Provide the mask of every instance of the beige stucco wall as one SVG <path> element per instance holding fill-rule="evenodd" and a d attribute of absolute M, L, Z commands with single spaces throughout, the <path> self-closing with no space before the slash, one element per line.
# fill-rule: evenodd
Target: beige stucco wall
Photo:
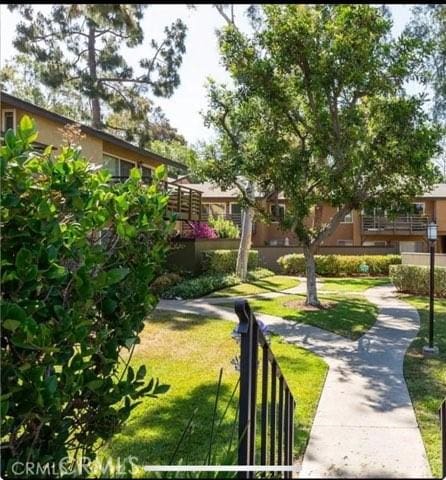
<path fill-rule="evenodd" d="M 33 114 L 32 115 L 28 114 L 35 120 L 38 132 L 38 142 L 48 145 L 53 145 L 57 148 L 62 142 L 62 132 L 59 130 L 63 128 L 63 124 L 49 120 L 49 119 Z M 81 143 L 82 150 L 86 158 L 93 163 L 102 163 L 102 140 L 91 136 L 86 136 L 80 143 Z M 15 109 L 17 122 L 17 124 L 26 112 L 19 109 Z M 2 109 L 10 110 L 11 108 L 6 105 L 2 105 L 1 111 Z"/>
<path fill-rule="evenodd" d="M 88 134 L 83 134 L 84 138 L 80 142 L 84 156 L 92 163 L 99 164 L 103 164 L 103 153 L 106 152 L 117 157 L 130 161 L 136 164 L 154 168 L 162 163 L 157 160 L 135 152 Z M 3 110 L 15 110 L 16 114 L 16 122 L 18 123 L 24 114 L 27 114 L 35 120 L 38 132 L 38 137 L 37 141 L 46 145 L 53 145 L 57 149 L 63 141 L 61 129 L 65 126 L 62 123 L 54 121 L 38 115 L 34 113 L 30 114 L 20 109 L 14 108 L 2 102 L 1 107 L 1 114 L 0 118 L 3 118 Z"/>
<path fill-rule="evenodd" d="M 402 260 L 402 264 L 409 265 L 417 265 L 430 266 L 430 253 L 401 253 Z M 435 253 L 435 265 L 438 266 L 446 267 L 446 254 Z"/>

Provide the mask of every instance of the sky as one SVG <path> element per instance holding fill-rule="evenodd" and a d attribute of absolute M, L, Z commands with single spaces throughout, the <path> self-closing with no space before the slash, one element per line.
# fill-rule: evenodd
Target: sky
<path fill-rule="evenodd" d="M 211 137 L 211 131 L 204 126 L 200 111 L 205 111 L 207 104 L 205 85 L 209 76 L 221 84 L 230 81 L 229 76 L 219 61 L 217 42 L 215 31 L 223 25 L 224 21 L 212 5 L 199 5 L 192 9 L 183 4 L 170 5 L 152 5 L 147 8 L 143 23 L 146 40 L 153 38 L 162 38 L 164 28 L 180 17 L 187 25 L 186 51 L 180 71 L 181 84 L 170 98 L 165 99 L 157 98 L 156 103 L 161 106 L 170 122 L 191 144 Z M 0 5 L 0 66 L 16 53 L 12 43 L 19 18 L 18 12 L 10 12 L 5 5 Z M 412 5 L 389 5 L 394 21 L 393 32 L 395 36 L 401 32 L 410 19 Z M 236 5 L 235 10 L 237 25 L 243 30 L 249 29 L 245 13 L 248 5 Z M 144 45 L 134 49 L 125 51 L 125 57 L 130 64 L 136 64 L 138 59 L 145 56 Z M 49 10 L 51 5 L 36 5 L 34 9 Z M 410 85 L 411 90 L 419 90 L 418 85 Z"/>

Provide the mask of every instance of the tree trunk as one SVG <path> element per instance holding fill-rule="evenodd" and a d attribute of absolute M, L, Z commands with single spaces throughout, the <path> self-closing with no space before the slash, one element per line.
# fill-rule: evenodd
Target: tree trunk
<path fill-rule="evenodd" d="M 311 305 L 317 307 L 321 306 L 317 295 L 316 272 L 314 253 L 314 249 L 307 245 L 304 245 L 303 249 L 305 258 L 306 268 L 307 293 L 306 302 L 307 305 Z"/>
<path fill-rule="evenodd" d="M 249 252 L 251 247 L 252 235 L 252 228 L 254 213 L 254 209 L 250 206 L 246 206 L 242 212 L 241 235 L 237 259 L 236 269 L 236 273 L 243 282 L 247 280 Z M 246 190 L 246 194 L 251 201 L 254 201 L 254 187 L 252 182 L 249 182 Z"/>
<path fill-rule="evenodd" d="M 236 273 L 239 278 L 244 282 L 247 278 L 248 268 L 249 252 L 251 247 L 252 235 L 253 214 L 254 214 L 252 207 L 245 207 L 242 212 L 242 218 L 241 235 L 237 258 Z"/>
<path fill-rule="evenodd" d="M 97 76 L 96 54 L 95 47 L 95 34 L 96 30 L 95 25 L 91 23 L 89 27 L 88 40 L 88 64 L 90 79 L 90 94 L 91 102 L 92 124 L 93 127 L 99 129 L 102 127 L 101 116 L 101 108 L 97 90 L 98 89 Z"/>

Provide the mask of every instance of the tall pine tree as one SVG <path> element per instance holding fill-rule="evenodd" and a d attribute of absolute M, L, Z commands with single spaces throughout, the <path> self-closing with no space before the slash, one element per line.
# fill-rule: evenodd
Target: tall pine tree
<path fill-rule="evenodd" d="M 185 50 L 186 25 L 179 19 L 164 29 L 164 37 L 162 41 L 150 40 L 150 57 L 140 59 L 138 72 L 128 64 L 120 51 L 123 45 L 133 48 L 143 44 L 144 38 L 141 22 L 147 4 L 55 4 L 48 14 L 35 11 L 30 4 L 24 5 L 9 5 L 10 10 L 19 9 L 23 19 L 18 23 L 14 45 L 19 52 L 29 55 L 36 61 L 46 66 L 39 70 L 39 80 L 45 85 L 53 89 L 69 83 L 78 91 L 89 99 L 91 111 L 91 125 L 97 128 L 104 128 L 104 111 L 118 112 L 129 111 L 132 119 L 143 119 L 148 114 L 147 103 L 138 100 L 148 92 L 156 96 L 169 97 L 180 83 L 179 70 Z"/>

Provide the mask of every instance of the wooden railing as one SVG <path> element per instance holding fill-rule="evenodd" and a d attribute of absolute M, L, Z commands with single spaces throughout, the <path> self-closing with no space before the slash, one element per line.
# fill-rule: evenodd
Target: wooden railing
<path fill-rule="evenodd" d="M 429 219 L 428 215 L 407 215 L 392 218 L 384 216 L 362 216 L 362 232 L 367 234 L 378 235 L 384 235 L 388 234 L 395 235 L 423 235 L 426 231 Z"/>
<path fill-rule="evenodd" d="M 175 213 L 178 220 L 188 220 L 201 221 L 201 198 L 202 192 L 183 185 L 174 184 L 169 182 L 163 182 L 163 189 L 168 194 L 169 198 L 167 209 L 170 213 Z M 128 177 L 113 176 L 112 181 L 118 182 L 125 181 Z M 150 181 L 152 177 L 142 177 L 143 181 Z"/>
<path fill-rule="evenodd" d="M 296 403 L 282 372 L 265 336 L 265 332 L 261 322 L 257 321 L 246 300 L 240 300 L 235 302 L 235 311 L 239 319 L 239 323 L 236 332 L 240 337 L 240 387 L 239 410 L 239 436 L 238 465 L 282 466 L 286 468 L 274 474 L 274 478 L 292 478 L 294 431 L 294 415 Z M 256 426 L 257 402 L 260 398 L 260 430 L 259 455 L 256 455 Z M 240 472 L 239 478 L 255 478 L 254 472 Z M 261 371 L 261 391 L 257 394 L 259 371 Z M 259 350 L 261 354 L 259 360 Z"/>

